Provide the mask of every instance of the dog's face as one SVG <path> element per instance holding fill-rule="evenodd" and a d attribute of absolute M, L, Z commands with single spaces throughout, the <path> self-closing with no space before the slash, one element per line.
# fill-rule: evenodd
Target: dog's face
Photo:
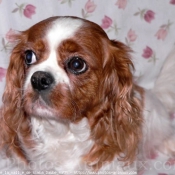
<path fill-rule="evenodd" d="M 140 136 L 142 119 L 141 114 L 141 108 L 142 104 L 135 94 L 137 90 L 133 83 L 131 71 L 132 63 L 130 59 L 129 50 L 126 46 L 119 42 L 109 40 L 104 31 L 96 24 L 82 19 L 69 17 L 53 17 L 39 23 L 17 36 L 18 42 L 12 53 L 9 67 L 7 73 L 7 83 L 3 98 L 4 105 L 9 107 L 4 107 L 3 112 L 8 128 L 12 128 L 14 131 L 9 138 L 9 143 L 16 138 L 15 128 L 21 129 L 21 133 L 23 129 L 26 118 L 34 117 L 40 117 L 48 120 L 53 119 L 57 121 L 71 122 L 75 122 L 85 117 L 88 119 L 91 131 L 91 136 L 95 143 L 91 151 L 88 155 L 88 161 L 92 162 L 99 158 L 98 164 L 112 160 L 116 154 L 124 153 L 126 160 L 131 162 L 134 158 Z M 12 121 L 10 115 L 14 116 Z"/>
<path fill-rule="evenodd" d="M 109 60 L 110 41 L 100 27 L 92 23 L 74 18 L 52 18 L 37 24 L 22 34 L 23 39 L 21 39 L 20 44 L 17 46 L 20 51 L 20 59 L 22 59 L 25 66 L 25 75 L 23 89 L 23 102 L 25 111 L 30 115 L 48 118 L 61 119 L 67 119 L 74 120 L 86 116 L 88 112 L 95 107 L 98 107 L 102 102 L 101 100 L 104 93 L 102 87 L 106 86 L 106 81 L 111 81 L 105 79 L 107 74 L 111 68 L 116 66 L 112 60 Z M 112 78 L 117 79 L 117 75 Z M 108 93 L 112 93 L 108 88 Z M 119 54 L 122 51 L 118 50 Z M 108 67 L 105 66 L 109 63 Z"/>
<path fill-rule="evenodd" d="M 25 65 L 25 75 L 26 75 L 23 88 L 23 97 L 25 110 L 29 115 L 57 119 L 67 119 L 74 120 L 81 117 L 83 115 L 87 115 L 87 111 L 93 107 L 99 105 L 99 99 L 101 88 L 104 82 L 102 78 L 105 72 L 103 72 L 105 57 L 107 57 L 107 45 L 105 46 L 104 42 L 109 42 L 102 30 L 95 25 L 91 24 L 93 27 L 79 19 L 61 18 L 56 19 L 51 19 L 38 24 L 34 26 L 24 33 L 23 36 L 27 39 L 21 41 L 23 46 L 22 51 L 22 58 Z"/>

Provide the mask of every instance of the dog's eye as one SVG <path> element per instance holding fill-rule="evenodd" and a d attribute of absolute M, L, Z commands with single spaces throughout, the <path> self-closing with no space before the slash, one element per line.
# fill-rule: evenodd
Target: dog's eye
<path fill-rule="evenodd" d="M 67 63 L 67 67 L 66 65 L 68 71 L 72 73 L 77 75 L 83 73 L 87 70 L 87 66 L 86 62 L 81 58 L 79 57 L 73 57 L 70 59 L 69 60 Z"/>
<path fill-rule="evenodd" d="M 27 50 L 26 52 L 25 50 L 25 61 L 27 65 L 30 65 L 36 62 L 37 61 L 35 53 L 31 50 Z"/>

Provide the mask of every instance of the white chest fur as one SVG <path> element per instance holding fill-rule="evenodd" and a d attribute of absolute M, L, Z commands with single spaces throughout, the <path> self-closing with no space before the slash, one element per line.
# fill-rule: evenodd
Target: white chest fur
<path fill-rule="evenodd" d="M 89 139 L 90 133 L 88 122 L 86 118 L 82 119 L 79 123 L 75 124 L 71 124 L 59 123 L 55 121 L 48 120 L 48 121 L 40 119 L 32 118 L 32 132 L 33 138 L 37 144 L 35 148 L 27 150 L 27 154 L 31 157 L 28 158 L 32 161 L 31 167 L 32 169 L 41 170 L 67 171 L 73 171 L 79 169 L 84 169 L 81 160 L 82 156 L 88 153 L 93 144 L 93 141 Z"/>
<path fill-rule="evenodd" d="M 90 129 L 86 118 L 82 119 L 79 123 L 75 124 L 71 124 L 59 123 L 53 120 L 48 120 L 42 119 L 32 118 L 31 122 L 32 130 L 32 138 L 36 144 L 33 148 L 25 147 L 23 143 L 23 148 L 25 151 L 30 162 L 30 163 L 27 167 L 23 164 L 18 163 L 21 162 L 16 158 L 11 161 L 13 162 L 8 163 L 10 160 L 1 158 L 0 167 L 2 171 L 11 170 L 11 171 L 22 170 L 28 170 L 34 174 L 41 174 L 45 173 L 50 172 L 54 174 L 61 174 L 65 173 L 70 175 L 77 174 L 84 174 L 90 171 L 90 174 L 94 173 L 94 170 L 90 168 L 87 164 L 83 163 L 82 158 L 83 155 L 87 154 L 92 147 L 94 143 L 90 138 Z M 123 168 L 124 162 L 119 162 L 116 156 L 113 161 L 109 163 L 104 162 L 104 166 L 100 167 L 100 174 L 106 175 L 110 172 L 114 172 L 120 174 L 125 174 L 129 172 L 136 172 L 136 167 L 135 165 L 124 167 Z M 94 163 L 92 162 L 88 162 L 89 164 Z"/>
<path fill-rule="evenodd" d="M 33 149 L 27 149 L 27 153 L 31 161 L 30 168 L 34 171 L 38 172 L 39 170 L 52 171 L 57 174 L 65 172 L 70 174 L 74 174 L 76 172 L 86 172 L 93 171 L 89 166 L 82 162 L 82 156 L 88 153 L 93 146 L 93 142 L 90 138 L 90 130 L 88 122 L 86 118 L 82 119 L 79 123 L 75 124 L 71 124 L 59 123 L 55 121 L 48 120 L 48 121 L 40 119 L 32 118 L 31 125 L 32 123 L 32 132 L 33 138 L 37 144 Z M 109 171 L 118 172 L 128 172 L 128 170 L 135 170 L 135 167 L 128 167 L 122 168 L 121 164 L 116 157 L 111 163 L 104 164 L 104 166 L 99 170 L 104 174 Z"/>

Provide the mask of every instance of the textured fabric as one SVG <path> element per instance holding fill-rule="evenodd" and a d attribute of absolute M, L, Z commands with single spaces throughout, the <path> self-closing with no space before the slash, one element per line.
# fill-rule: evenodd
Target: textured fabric
<path fill-rule="evenodd" d="M 5 75 L 8 65 L 10 52 L 14 43 L 14 39 L 11 34 L 28 29 L 32 25 L 42 20 L 51 16 L 78 16 L 94 22 L 100 25 L 107 33 L 110 39 L 120 40 L 133 49 L 133 61 L 136 69 L 134 73 L 137 82 L 142 86 L 146 88 L 150 88 L 153 87 L 155 81 L 165 60 L 175 45 L 175 0 L 133 0 L 41 0 L 16 0 L 12 1 L 8 0 L 0 0 L 0 97 L 1 97 L 4 89 L 5 81 Z M 153 174 L 166 175 L 162 173 L 165 173 L 169 171 L 162 167 L 168 163 L 166 162 L 156 163 L 157 167 L 155 168 L 154 160 L 157 156 L 153 154 L 150 163 L 154 167 L 152 171 L 148 167 L 144 168 L 141 174 Z M 174 175 L 175 173 L 175 160 L 171 159 L 168 165 L 174 166 Z"/>

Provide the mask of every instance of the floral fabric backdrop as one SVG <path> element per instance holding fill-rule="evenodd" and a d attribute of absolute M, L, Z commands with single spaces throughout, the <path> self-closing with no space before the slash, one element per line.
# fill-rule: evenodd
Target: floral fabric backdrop
<path fill-rule="evenodd" d="M 119 40 L 131 47 L 133 51 L 132 58 L 136 69 L 134 73 L 137 82 L 142 86 L 146 88 L 151 88 L 154 84 L 156 78 L 166 58 L 175 45 L 175 0 L 41 0 L 16 0 L 12 1 L 8 0 L 0 0 L 0 100 L 2 95 L 5 83 L 5 76 L 9 61 L 9 56 L 13 45 L 14 39 L 12 35 L 18 31 L 22 31 L 25 30 L 34 24 L 42 20 L 51 16 L 76 16 L 90 20 L 100 25 L 106 32 L 111 39 Z M 143 165 L 143 170 L 140 174 L 146 174 L 165 175 L 169 170 L 165 169 L 167 163 L 171 168 L 174 167 L 174 175 L 175 173 L 175 160 L 169 159 L 169 161 L 161 164 L 163 165 L 156 168 L 151 163 L 152 168 L 144 167 L 146 165 Z M 156 160 L 156 156 L 154 155 L 149 162 Z"/>

